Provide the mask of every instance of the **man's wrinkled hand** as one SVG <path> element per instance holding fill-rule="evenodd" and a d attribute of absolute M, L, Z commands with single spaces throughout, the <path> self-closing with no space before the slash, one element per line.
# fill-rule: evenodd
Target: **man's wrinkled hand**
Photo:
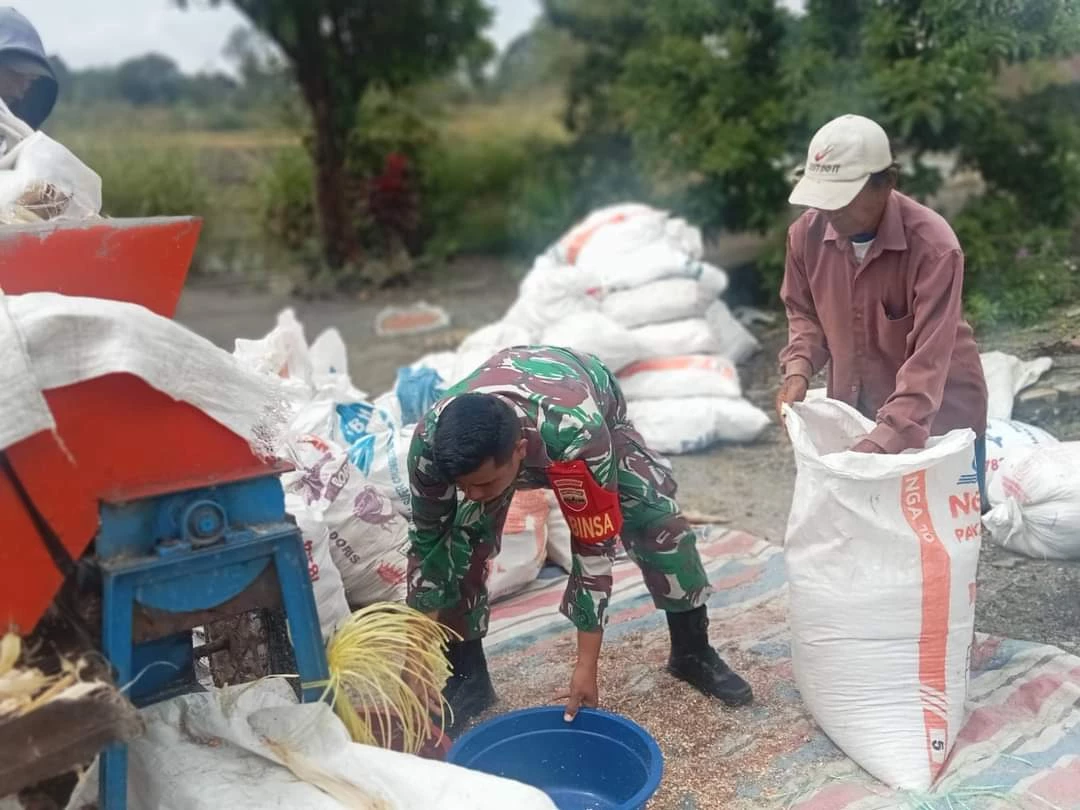
<path fill-rule="evenodd" d="M 775 406 L 778 418 L 782 424 L 784 420 L 783 409 L 784 405 L 790 405 L 805 400 L 810 382 L 806 378 L 800 375 L 793 375 L 786 378 L 782 384 L 776 396 Z"/>
<path fill-rule="evenodd" d="M 596 709 L 598 705 L 598 694 L 597 671 L 595 667 L 578 663 L 575 667 L 570 684 L 570 691 L 564 714 L 564 720 L 569 723 L 574 719 L 582 706 Z"/>
<path fill-rule="evenodd" d="M 873 454 L 883 454 L 884 450 L 878 445 L 868 438 L 864 438 L 854 445 L 851 449 L 851 452 Z"/>

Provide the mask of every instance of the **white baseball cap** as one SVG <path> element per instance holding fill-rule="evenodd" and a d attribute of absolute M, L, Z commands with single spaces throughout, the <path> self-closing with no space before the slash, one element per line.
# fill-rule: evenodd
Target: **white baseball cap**
<path fill-rule="evenodd" d="M 849 204 L 863 188 L 871 174 L 887 169 L 893 162 L 888 136 L 880 125 L 865 117 L 848 114 L 832 120 L 819 129 L 810 142 L 803 175 L 789 197 L 790 204 L 828 211 L 840 209 Z"/>

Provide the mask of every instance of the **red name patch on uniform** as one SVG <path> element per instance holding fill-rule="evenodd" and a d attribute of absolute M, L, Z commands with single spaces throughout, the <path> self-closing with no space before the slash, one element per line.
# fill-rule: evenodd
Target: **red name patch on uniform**
<path fill-rule="evenodd" d="M 546 473 L 562 512 L 568 523 L 573 539 L 579 542 L 589 544 L 601 543 L 616 537 L 621 530 L 623 521 L 617 493 L 609 492 L 597 483 L 583 460 L 557 463 L 547 468 Z"/>

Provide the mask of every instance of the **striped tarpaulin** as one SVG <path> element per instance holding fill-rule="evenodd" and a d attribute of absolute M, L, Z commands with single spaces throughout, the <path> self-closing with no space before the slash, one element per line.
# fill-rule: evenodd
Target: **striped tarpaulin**
<path fill-rule="evenodd" d="M 663 617 L 655 610 L 634 564 L 625 559 L 617 563 L 605 649 L 610 651 L 621 639 L 632 639 L 642 664 L 620 664 L 626 673 L 610 673 L 607 693 L 617 692 L 614 703 L 605 696 L 605 704 L 639 721 L 661 739 L 667 760 L 667 778 L 654 806 L 710 810 L 721 794 L 723 808 L 790 808 L 794 810 L 881 810 L 906 807 L 921 810 L 1080 810 L 1080 659 L 1051 646 L 977 635 L 973 651 L 967 720 L 934 791 L 918 796 L 889 790 L 844 756 L 816 727 L 799 698 L 792 676 L 782 550 L 745 533 L 715 529 L 703 531 L 699 547 L 716 591 L 710 602 L 711 638 L 755 686 L 756 706 L 737 715 L 737 744 L 719 738 L 704 752 L 664 744 L 678 716 L 650 717 L 640 684 L 664 683 L 642 672 L 662 669 L 667 640 Z M 566 577 L 557 576 L 535 581 L 529 588 L 494 606 L 487 646 L 497 687 L 529 666 L 554 670 L 553 679 L 566 678 L 572 658 L 572 627 L 557 611 Z M 692 768 L 707 767 L 725 775 L 730 792 L 717 794 L 676 783 L 688 770 L 680 768 L 680 757 L 699 756 Z M 690 700 L 673 681 L 665 687 L 679 700 Z M 725 712 L 709 705 L 705 711 Z"/>

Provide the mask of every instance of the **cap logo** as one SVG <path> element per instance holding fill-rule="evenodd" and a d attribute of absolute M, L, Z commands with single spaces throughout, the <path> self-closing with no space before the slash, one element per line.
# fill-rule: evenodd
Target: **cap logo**
<path fill-rule="evenodd" d="M 814 162 L 821 162 L 830 154 L 831 154 L 834 148 L 831 144 L 824 149 L 814 154 L 813 158 Z"/>

